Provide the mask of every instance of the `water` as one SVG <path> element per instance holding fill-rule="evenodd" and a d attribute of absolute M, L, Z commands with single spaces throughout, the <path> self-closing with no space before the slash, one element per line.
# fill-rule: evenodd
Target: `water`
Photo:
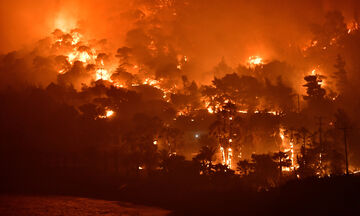
<path fill-rule="evenodd" d="M 115 201 L 98 200 L 94 199 L 65 196 L 29 196 L 7 195 L 0 195 L 0 216 L 24 216 L 22 215 L 30 216 L 90 216 L 94 215 L 119 216 L 158 216 L 167 215 L 171 212 L 158 208 L 150 207 Z"/>

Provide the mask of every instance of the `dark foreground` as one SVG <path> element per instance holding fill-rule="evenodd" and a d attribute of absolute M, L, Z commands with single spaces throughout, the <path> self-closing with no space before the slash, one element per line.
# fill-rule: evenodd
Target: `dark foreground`
<path fill-rule="evenodd" d="M 317 179 L 309 179 L 301 181 L 291 181 L 275 189 L 261 192 L 255 192 L 235 182 L 230 181 L 208 185 L 201 181 L 197 183 L 177 181 L 173 179 L 164 178 L 128 180 L 115 179 L 105 184 L 88 177 L 87 181 L 72 179 L 29 179 L 25 182 L 23 178 L 18 180 L 6 181 L 2 178 L 0 205 L 0 215 L 130 215 L 258 215 L 360 215 L 360 176 L 342 176 L 333 178 Z"/>
<path fill-rule="evenodd" d="M 110 216 L 117 216 L 121 215 L 134 216 L 159 216 L 168 215 L 169 211 L 158 208 L 154 208 L 137 205 L 133 205 L 128 203 L 114 201 L 110 201 L 66 196 L 36 196 L 4 195 L 0 195 L 0 215 L 9 216 L 35 215 L 44 216 L 58 216 L 62 215 L 81 216 L 103 215 Z"/>

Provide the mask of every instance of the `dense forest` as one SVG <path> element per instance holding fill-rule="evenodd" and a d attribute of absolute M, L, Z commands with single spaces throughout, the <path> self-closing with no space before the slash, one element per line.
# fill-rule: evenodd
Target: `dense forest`
<path fill-rule="evenodd" d="M 183 54 L 167 35 L 167 29 L 159 27 L 165 8 L 150 18 L 141 18 L 131 31 L 126 34 L 125 45 L 112 53 L 106 40 L 90 40 L 81 34 L 81 28 L 68 31 L 57 29 L 48 37 L 27 48 L 0 55 L 0 161 L 2 191 L 21 191 L 25 188 L 41 188 L 45 190 L 65 190 L 63 185 L 85 191 L 92 187 L 104 190 L 111 190 L 105 185 L 125 191 L 158 190 L 167 193 L 184 189 L 188 192 L 211 192 L 215 194 L 256 191 L 261 192 L 281 188 L 292 187 L 291 182 L 302 182 L 304 189 L 310 178 L 327 183 L 343 175 L 355 175 L 359 172 L 360 134 L 359 122 L 360 94 L 357 85 L 360 80 L 360 63 L 359 58 L 360 30 L 356 16 L 351 23 L 346 23 L 340 11 L 329 11 L 322 22 L 312 27 L 312 39 L 304 46 L 289 46 L 292 57 L 287 60 L 267 59 L 256 55 L 234 66 L 228 64 L 225 56 L 209 72 L 211 81 L 194 78 L 193 73 L 197 73 L 196 59 Z"/>

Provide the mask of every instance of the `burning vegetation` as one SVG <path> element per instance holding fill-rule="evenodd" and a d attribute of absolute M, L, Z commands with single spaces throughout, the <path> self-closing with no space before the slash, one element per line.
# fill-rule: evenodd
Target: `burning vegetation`
<path fill-rule="evenodd" d="M 356 87 L 360 80 L 358 72 L 360 65 L 358 49 L 360 42 L 359 24 L 356 15 L 348 23 L 340 11 L 328 11 L 321 21 L 313 24 L 311 34 L 306 42 L 291 41 L 282 51 L 285 56 L 276 58 L 270 55 L 271 51 L 245 51 L 246 55 L 233 64 L 234 58 L 219 53 L 218 59 L 224 56 L 220 62 L 212 62 L 211 67 L 201 68 L 197 51 L 189 48 L 193 38 L 178 38 L 182 30 L 174 29 L 194 3 L 167 0 L 151 3 L 144 0 L 139 8 L 129 15 L 135 20 L 131 28 L 122 39 L 124 43 L 115 49 L 107 39 L 94 40 L 80 28 L 71 30 L 57 29 L 31 47 L 0 55 L 1 121 L 1 169 L 36 170 L 60 169 L 79 170 L 94 170 L 100 173 L 109 173 L 126 176 L 146 176 L 159 173 L 171 176 L 191 175 L 210 177 L 221 176 L 228 178 L 235 176 L 247 180 L 248 186 L 257 189 L 266 189 L 277 186 L 290 179 L 321 178 L 358 172 L 360 147 L 356 143 L 360 139 L 359 120 L 360 93 Z"/>

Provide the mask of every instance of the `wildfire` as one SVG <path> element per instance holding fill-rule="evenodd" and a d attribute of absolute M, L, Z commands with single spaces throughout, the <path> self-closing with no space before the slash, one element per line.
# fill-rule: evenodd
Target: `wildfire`
<path fill-rule="evenodd" d="M 82 36 L 77 32 L 74 32 L 72 35 L 73 40 L 72 41 L 72 45 L 74 45 L 78 44 Z"/>
<path fill-rule="evenodd" d="M 325 82 L 323 80 L 319 80 L 321 81 L 318 81 L 318 85 L 323 86 L 325 85 Z"/>
<path fill-rule="evenodd" d="M 111 75 L 106 69 L 100 68 L 101 69 L 97 69 L 96 72 L 96 80 L 106 80 L 112 82 L 111 77 L 110 79 Z"/>
<path fill-rule="evenodd" d="M 73 65 L 75 61 L 79 61 L 84 63 L 86 67 L 87 66 L 91 64 L 96 66 L 96 62 L 98 54 L 96 50 L 93 48 L 91 49 L 85 46 L 79 46 L 83 44 L 84 43 L 80 40 L 84 37 L 78 32 L 74 31 L 70 34 L 71 36 L 71 47 L 72 47 L 71 51 L 65 54 L 70 65 Z M 98 68 L 95 72 L 94 76 L 95 80 L 103 79 L 104 80 L 110 80 L 111 73 L 108 72 L 104 67 L 104 63 L 102 60 L 99 66 L 98 64 Z M 64 42 L 64 38 L 59 38 L 55 41 L 61 46 L 67 46 L 67 44 L 61 42 Z M 64 74 L 67 72 L 65 68 L 63 68 L 59 70 L 59 74 Z"/>
<path fill-rule="evenodd" d="M 223 146 L 220 146 L 220 151 L 222 158 L 222 165 L 226 165 L 227 167 L 231 169 L 232 165 L 232 157 L 233 155 L 232 148 L 230 147 L 226 149 L 227 151 L 226 153 L 225 150 Z"/>
<path fill-rule="evenodd" d="M 154 79 L 148 78 L 146 78 L 143 82 L 144 85 L 149 85 L 154 87 L 158 89 L 161 89 L 160 84 L 159 86 L 160 82 L 160 81 Z"/>
<path fill-rule="evenodd" d="M 292 139 L 289 144 L 290 146 L 290 157 L 289 155 L 291 162 L 291 168 L 294 169 L 294 147 Z"/>
<path fill-rule="evenodd" d="M 248 63 L 249 65 L 255 67 L 253 66 L 257 66 L 263 64 L 263 59 L 261 57 L 257 56 L 250 56 L 248 60 Z"/>
<path fill-rule="evenodd" d="M 280 130 L 279 134 L 282 141 L 283 144 L 284 142 L 285 137 L 284 132 L 285 130 L 282 128 L 280 128 Z"/>
<path fill-rule="evenodd" d="M 355 31 L 359 30 L 360 26 L 359 27 L 359 22 L 358 24 L 355 20 L 354 22 L 352 22 L 348 24 L 347 23 L 348 34 L 350 34 Z"/>
<path fill-rule="evenodd" d="M 226 163 L 225 152 L 223 147 L 221 145 L 220 150 L 222 157 L 222 164 L 225 165 Z"/>
<path fill-rule="evenodd" d="M 286 167 L 284 167 L 283 166 L 282 171 L 290 171 L 295 169 L 294 156 L 295 156 L 294 151 L 294 144 L 292 140 L 291 140 L 287 143 L 285 135 L 285 129 L 281 128 L 279 130 L 279 134 L 282 141 L 282 146 L 284 149 L 284 153 L 285 151 L 288 155 L 289 156 L 285 159 L 290 159 L 291 163 L 291 164 L 290 168 Z"/>
<path fill-rule="evenodd" d="M 110 78 L 115 71 L 116 66 L 110 65 L 109 61 L 105 62 L 101 57 L 99 60 L 99 51 L 92 47 L 85 41 L 83 36 L 77 31 L 73 31 L 69 34 L 65 34 L 59 35 L 54 40 L 56 44 L 62 48 L 61 50 L 67 50 L 66 53 L 60 53 L 68 58 L 66 59 L 72 67 L 77 60 L 83 63 L 85 67 L 91 66 L 96 68 L 91 75 L 94 81 L 100 80 L 104 80 L 109 81 L 113 85 L 120 88 L 129 87 L 129 86 L 134 87 L 142 85 L 149 85 L 159 89 L 164 92 L 163 98 L 169 100 L 168 95 L 176 90 L 176 86 L 166 89 L 162 88 L 160 84 L 162 79 L 157 80 L 147 77 L 141 78 L 142 82 L 136 82 L 129 84 L 125 84 L 125 82 L 115 81 Z M 178 59 L 178 63 L 180 67 L 186 63 L 189 58 L 181 55 Z M 68 68 L 59 68 L 58 73 L 61 74 L 65 74 L 68 72 Z M 137 70 L 141 69 L 139 65 L 136 64 L 130 69 Z M 70 35 L 70 40 L 66 42 L 68 35 Z"/>
<path fill-rule="evenodd" d="M 207 108 L 208 112 L 208 113 L 213 114 L 214 112 L 214 110 L 210 107 Z"/>
<path fill-rule="evenodd" d="M 106 113 L 106 117 L 109 117 L 113 115 L 114 113 L 115 112 L 111 110 L 107 110 Z"/>
<path fill-rule="evenodd" d="M 178 70 L 182 70 L 183 65 L 187 63 L 188 62 L 188 58 L 187 56 L 179 55 L 177 57 L 178 65 L 177 63 L 177 68 Z"/>
<path fill-rule="evenodd" d="M 106 110 L 105 115 L 100 115 L 99 118 L 108 118 L 114 115 L 114 111 L 112 110 Z"/>
<path fill-rule="evenodd" d="M 230 148 L 228 148 L 228 152 L 226 165 L 229 166 L 227 167 L 231 169 L 232 162 L 231 164 L 232 160 L 232 149 Z"/>

